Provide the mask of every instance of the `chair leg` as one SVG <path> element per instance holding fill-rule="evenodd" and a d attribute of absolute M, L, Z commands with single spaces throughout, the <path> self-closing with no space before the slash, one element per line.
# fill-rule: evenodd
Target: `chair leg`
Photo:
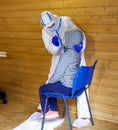
<path fill-rule="evenodd" d="M 88 98 L 88 96 L 85 88 L 85 93 L 87 102 L 90 115 L 90 117 L 92 125 L 94 125 L 94 120 L 93 119 L 91 110 L 90 105 Z"/>
<path fill-rule="evenodd" d="M 72 130 L 72 126 L 70 118 L 70 114 L 69 114 L 67 102 L 65 98 L 63 97 L 65 109 L 68 120 L 68 122 L 70 130 Z"/>
<path fill-rule="evenodd" d="M 64 109 L 62 114 L 62 118 L 66 117 L 65 116 L 65 113 L 66 109 L 64 104 Z"/>
<path fill-rule="evenodd" d="M 44 126 L 45 118 L 46 109 L 48 102 L 48 97 L 46 97 L 44 110 L 42 122 L 41 130 L 43 130 Z"/>

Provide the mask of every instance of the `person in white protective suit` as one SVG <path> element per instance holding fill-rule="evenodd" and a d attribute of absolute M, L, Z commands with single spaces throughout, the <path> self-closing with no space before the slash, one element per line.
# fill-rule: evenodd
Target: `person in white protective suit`
<path fill-rule="evenodd" d="M 45 11 L 41 13 L 40 18 L 41 24 L 43 25 L 42 34 L 42 38 L 44 42 L 44 44 L 49 53 L 53 54 L 52 55 L 52 58 L 51 63 L 50 72 L 48 76 L 48 79 L 46 83 L 48 83 L 51 77 L 55 71 L 61 55 L 62 55 L 65 50 L 63 45 L 65 41 L 65 35 L 64 37 L 65 32 L 75 29 L 77 29 L 81 31 L 83 35 L 83 39 L 82 44 L 79 45 L 81 46 L 75 46 L 76 51 L 79 52 L 81 57 L 80 66 L 82 65 L 86 65 L 85 59 L 84 56 L 84 52 L 86 45 L 86 38 L 84 32 L 77 27 L 73 22 L 70 17 L 64 16 L 58 17 L 60 16 L 55 15 L 48 11 Z M 73 126 L 79 128 L 80 128 L 89 124 L 90 122 L 89 118 L 90 118 L 88 107 L 86 100 L 85 94 L 83 91 L 82 95 L 77 98 L 77 114 L 78 118 L 73 122 Z M 40 103 L 38 108 L 39 110 L 40 112 Z"/>

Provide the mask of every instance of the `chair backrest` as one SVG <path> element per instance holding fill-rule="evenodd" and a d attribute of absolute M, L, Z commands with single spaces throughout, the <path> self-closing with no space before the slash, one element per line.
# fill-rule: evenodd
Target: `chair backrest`
<path fill-rule="evenodd" d="M 87 85 L 89 86 L 91 84 L 94 70 L 95 66 L 96 66 L 97 60 L 96 60 L 92 66 L 83 66 L 79 67 L 78 71 L 76 73 L 74 81 L 71 95 L 73 96 L 76 95 L 77 91 L 78 92 L 81 94 L 84 90 Z"/>

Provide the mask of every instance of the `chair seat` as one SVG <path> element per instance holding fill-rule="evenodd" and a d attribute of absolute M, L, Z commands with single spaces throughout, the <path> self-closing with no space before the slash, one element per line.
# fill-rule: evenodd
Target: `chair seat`
<path fill-rule="evenodd" d="M 47 92 L 41 94 L 44 95 L 47 97 L 52 97 L 62 99 L 63 97 L 67 100 L 73 98 L 78 98 L 76 97 L 82 94 L 82 92 L 86 89 L 84 88 L 83 88 L 77 92 L 73 95 L 66 95 L 58 93 L 45 93 Z"/>

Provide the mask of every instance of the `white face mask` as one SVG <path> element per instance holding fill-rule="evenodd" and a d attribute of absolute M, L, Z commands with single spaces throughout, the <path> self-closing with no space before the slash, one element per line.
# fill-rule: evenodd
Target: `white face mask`
<path fill-rule="evenodd" d="M 58 25 L 59 24 L 55 23 L 54 24 L 52 27 L 48 28 L 51 32 L 56 31 L 58 29 Z"/>

